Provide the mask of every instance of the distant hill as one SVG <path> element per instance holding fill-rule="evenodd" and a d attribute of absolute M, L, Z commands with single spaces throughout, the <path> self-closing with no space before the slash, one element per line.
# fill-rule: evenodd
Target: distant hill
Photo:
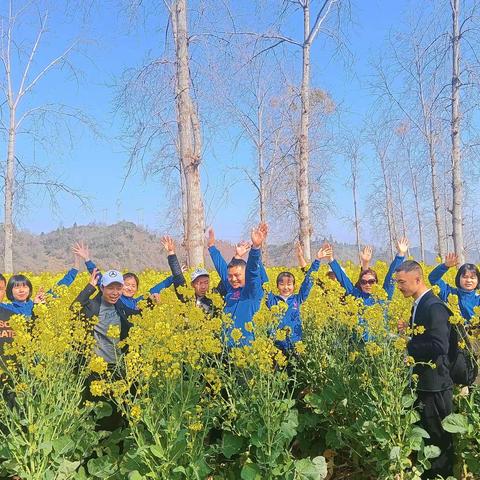
<path fill-rule="evenodd" d="M 100 268 L 113 268 L 125 270 L 140 271 L 150 268 L 161 270 L 168 270 L 168 266 L 159 235 L 151 232 L 131 222 L 124 221 L 112 225 L 92 224 L 82 226 L 76 225 L 37 235 L 24 231 L 15 232 L 14 259 L 15 271 L 29 271 L 33 272 L 48 271 L 56 272 L 65 270 L 73 264 L 72 244 L 81 239 L 88 244 L 92 258 Z M 268 265 L 295 265 L 296 260 L 292 244 L 268 245 Z M 358 261 L 355 245 L 334 242 L 336 257 L 340 260 Z M 231 243 L 218 241 L 217 245 L 227 261 L 233 256 L 234 248 Z M 426 257 L 427 263 L 434 263 L 436 256 L 428 251 Z M 377 250 L 375 258 L 388 259 L 387 253 Z M 313 242 L 312 252 L 316 252 L 324 240 Z M 180 261 L 186 257 L 183 249 L 179 244 L 178 253 Z M 3 237 L 0 237 L 0 247 L 3 252 Z M 208 254 L 206 254 L 207 266 L 211 267 Z M 415 257 L 418 252 L 413 248 L 411 254 Z"/>

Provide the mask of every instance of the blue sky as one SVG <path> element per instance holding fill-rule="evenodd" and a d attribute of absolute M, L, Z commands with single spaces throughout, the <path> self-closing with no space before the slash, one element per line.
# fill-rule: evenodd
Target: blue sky
<path fill-rule="evenodd" d="M 17 221 L 20 227 L 34 232 L 49 231 L 58 227 L 95 222 L 112 223 L 122 219 L 144 224 L 148 228 L 159 230 L 165 204 L 165 189 L 157 179 L 145 181 L 140 174 L 130 176 L 124 188 L 122 188 L 128 154 L 118 140 L 122 130 L 122 118 L 114 109 L 115 84 L 126 69 L 139 66 L 151 53 L 162 52 L 164 45 L 165 12 L 162 8 L 138 22 L 130 23 L 125 12 L 116 10 L 118 2 L 100 2 L 84 26 L 77 20 L 66 22 L 59 15 L 50 17 L 49 30 L 39 58 L 39 65 L 58 54 L 60 45 L 65 45 L 82 30 L 82 37 L 90 39 L 82 43 L 81 53 L 75 53 L 71 59 L 81 73 L 78 82 L 61 72 L 53 72 L 44 79 L 29 101 L 29 105 L 54 101 L 78 108 L 94 119 L 102 136 L 96 136 L 86 127 L 72 124 L 72 148 L 67 147 L 67 142 L 57 138 L 48 149 L 48 154 L 35 148 L 37 163 L 48 165 L 59 174 L 62 180 L 89 198 L 90 210 L 81 209 L 77 200 L 64 195 L 59 198 L 61 208 L 53 213 L 46 199 L 36 194 L 31 197 L 28 208 Z M 347 67 L 341 58 L 331 59 L 331 53 L 315 45 L 312 57 L 313 84 L 327 90 L 336 101 L 347 107 L 343 120 L 357 128 L 371 106 L 371 98 L 367 86 L 370 70 L 369 61 L 382 47 L 385 37 L 392 28 L 397 28 L 408 2 L 372 0 L 357 0 L 352 3 L 353 24 L 348 28 L 348 46 L 353 55 L 353 63 Z M 208 186 L 207 201 L 211 205 L 208 221 L 214 224 L 219 238 L 236 240 L 245 229 L 245 222 L 255 194 L 247 182 L 238 180 L 238 175 L 228 166 L 248 163 L 254 157 L 250 146 L 241 141 L 234 149 L 232 138 L 219 136 L 205 139 L 208 144 L 203 161 L 203 188 Z M 351 214 L 351 196 L 344 186 L 342 159 L 338 157 L 333 187 L 333 198 L 338 213 L 329 217 L 325 230 L 319 234 L 332 235 L 341 241 L 353 241 L 352 230 L 340 218 Z M 23 159 L 33 154 L 32 142 L 19 138 L 18 151 Z M 285 29 L 291 33 L 299 32 L 293 17 Z M 371 172 L 365 171 L 360 181 L 368 183 Z M 243 11 L 248 13 L 248 1 L 242 4 Z M 228 186 L 228 196 L 224 197 L 225 179 Z M 0 143 L 2 151 L 6 150 L 5 143 Z M 364 208 L 366 199 L 360 198 Z"/>

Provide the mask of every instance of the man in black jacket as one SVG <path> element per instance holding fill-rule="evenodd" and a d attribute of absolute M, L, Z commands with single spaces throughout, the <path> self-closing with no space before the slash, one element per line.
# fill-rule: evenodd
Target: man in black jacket
<path fill-rule="evenodd" d="M 206 296 L 210 285 L 210 280 L 208 271 L 202 268 L 198 268 L 191 274 L 191 285 L 194 290 L 195 296 L 195 304 L 204 310 L 206 314 L 215 315 L 215 310 L 213 301 Z M 175 244 L 172 238 L 168 236 L 164 236 L 162 239 L 162 243 L 167 253 L 167 258 L 172 274 L 174 286 L 177 296 L 181 302 L 186 303 L 188 299 L 178 291 L 178 287 L 186 285 L 186 281 L 176 254 Z"/>
<path fill-rule="evenodd" d="M 452 314 L 443 302 L 425 285 L 421 265 L 414 261 L 405 261 L 396 271 L 396 279 L 398 288 L 405 297 L 412 297 L 414 301 L 410 323 L 413 334 L 407 345 L 408 352 L 418 364 L 414 368 L 414 374 L 418 375 L 417 392 L 417 403 L 421 417 L 420 423 L 430 436 L 425 442 L 439 447 L 441 451 L 439 456 L 431 460 L 431 467 L 421 478 L 434 478 L 441 474 L 444 478 L 453 475 L 453 444 L 451 434 L 444 430 L 441 423 L 443 419 L 451 413 L 453 408 L 453 384 L 449 370 L 449 361 L 450 327 L 449 318 Z"/>

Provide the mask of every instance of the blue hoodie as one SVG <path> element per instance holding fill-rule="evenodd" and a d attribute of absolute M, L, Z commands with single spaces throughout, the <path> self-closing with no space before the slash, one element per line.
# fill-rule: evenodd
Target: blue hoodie
<path fill-rule="evenodd" d="M 224 333 L 227 348 L 249 345 L 254 338 L 254 333 L 246 330 L 245 324 L 252 321 L 255 313 L 259 310 L 263 296 L 261 269 L 261 250 L 252 248 L 249 253 L 245 274 L 245 286 L 243 287 L 234 289 L 228 281 L 227 265 L 219 250 L 214 246 L 210 246 L 209 251 L 213 263 L 222 281 L 227 289 L 225 300 L 224 312 L 231 315 L 233 323 Z M 240 329 L 242 337 L 236 344 L 230 335 L 234 328 Z"/>
<path fill-rule="evenodd" d="M 370 294 L 364 292 L 353 284 L 339 264 L 335 259 L 329 264 L 337 279 L 348 295 L 351 295 L 362 300 L 365 306 L 371 306 L 378 302 L 379 303 L 385 303 L 381 300 L 377 300 Z M 403 263 L 405 256 L 396 255 L 390 266 L 383 283 L 383 288 L 387 295 L 387 299 L 390 300 L 393 296 L 395 285 L 393 281 L 393 275 L 398 267 Z M 362 337 L 363 341 L 367 341 L 371 339 L 367 329 L 367 325 L 364 319 L 359 318 L 359 325 L 365 328 Z"/>
<path fill-rule="evenodd" d="M 144 300 L 144 296 L 132 297 L 128 297 L 122 294 L 120 300 L 126 307 L 132 310 L 138 310 L 138 303 L 143 300 Z M 173 276 L 169 276 L 161 282 L 156 285 L 149 290 L 149 294 L 158 294 L 163 290 L 173 285 Z M 96 265 L 93 261 L 89 260 L 84 263 L 91 274 L 96 267 Z M 99 273 L 98 278 L 98 283 L 100 286 L 102 275 L 103 274 Z"/>
<path fill-rule="evenodd" d="M 459 307 L 462 317 L 467 321 L 467 325 L 471 318 L 475 315 L 474 308 L 480 305 L 480 296 L 477 290 L 469 291 L 460 288 L 452 287 L 442 280 L 443 275 L 448 271 L 448 267 L 444 264 L 440 264 L 432 270 L 428 277 L 429 281 L 432 285 L 438 285 L 440 288 L 439 296 L 443 302 L 448 302 L 449 295 L 457 295 Z"/>
<path fill-rule="evenodd" d="M 32 316 L 34 303 L 31 299 L 26 301 L 19 301 L 15 300 L 10 303 L 0 303 L 0 307 L 13 312 L 16 314 L 28 316 Z M 65 275 L 62 279 L 57 282 L 56 286 L 63 286 L 69 287 L 74 281 L 78 273 L 78 270 L 72 267 Z M 52 288 L 46 293 L 53 294 Z"/>
<path fill-rule="evenodd" d="M 285 327 L 289 327 L 290 333 L 284 341 L 276 341 L 278 347 L 285 351 L 293 348 L 295 343 L 302 339 L 302 324 L 300 316 L 300 305 L 305 302 L 309 295 L 313 286 L 313 280 L 310 273 L 318 271 L 320 264 L 319 260 L 315 260 L 306 273 L 298 294 L 293 294 L 287 298 L 269 292 L 267 296 L 266 303 L 269 309 L 273 306 L 283 302 L 287 303 L 288 307 L 276 330 L 284 329 Z M 276 333 L 272 332 L 273 336 Z"/>

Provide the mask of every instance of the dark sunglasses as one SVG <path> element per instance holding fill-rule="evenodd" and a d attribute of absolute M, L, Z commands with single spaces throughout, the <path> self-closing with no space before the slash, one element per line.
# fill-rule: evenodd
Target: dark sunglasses
<path fill-rule="evenodd" d="M 374 279 L 372 279 L 366 280 L 362 279 L 360 282 L 361 285 L 373 285 L 378 282 Z"/>

